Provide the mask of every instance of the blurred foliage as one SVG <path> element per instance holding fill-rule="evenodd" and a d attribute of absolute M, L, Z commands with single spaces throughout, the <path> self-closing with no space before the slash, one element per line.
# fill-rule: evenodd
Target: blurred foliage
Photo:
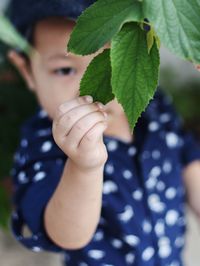
<path fill-rule="evenodd" d="M 32 111 L 34 106 L 34 102 L 31 96 L 25 88 L 23 84 L 11 83 L 13 84 L 0 83 L 0 122 L 2 126 L 0 133 L 0 158 L 5 158 L 2 160 L 0 160 L 0 179 L 9 174 L 8 170 L 11 166 L 11 160 L 13 152 L 16 147 L 18 141 L 19 135 L 19 126 L 24 120 Z"/>
<path fill-rule="evenodd" d="M 2 126 L 0 133 L 0 158 L 4 158 L 4 160 L 0 160 L 0 179 L 9 174 L 8 168 L 10 170 L 12 160 L 12 156 L 15 149 L 19 140 L 19 128 L 22 122 L 27 118 L 34 112 L 35 104 L 35 97 L 27 90 L 25 85 L 20 78 L 16 74 L 10 66 L 6 71 L 1 72 L 0 76 L 6 80 L 0 80 L 0 122 Z"/>
<path fill-rule="evenodd" d="M 36 100 L 32 93 L 28 91 L 25 84 L 20 77 L 16 70 L 5 59 L 5 55 L 7 50 L 2 44 L 0 47 L 1 51 L 0 56 L 0 122 L 1 126 L 0 135 L 0 224 L 4 229 L 8 228 L 8 221 L 10 213 L 11 207 L 11 197 L 12 185 L 10 177 L 10 171 L 12 167 L 13 155 L 16 149 L 19 142 L 19 133 L 20 127 L 24 120 L 34 113 L 36 105 Z"/>
<path fill-rule="evenodd" d="M 14 25 L 10 22 L 9 18 L 5 15 L 0 13 L 0 40 L 6 44 L 11 46 L 12 47 L 17 48 L 21 51 L 22 51 L 28 55 L 31 52 L 32 48 L 27 41 L 16 29 Z"/>
<path fill-rule="evenodd" d="M 7 192 L 3 186 L 0 186 L 0 225 L 3 229 L 7 231 L 8 229 L 8 225 L 10 213 L 11 207 L 10 199 Z"/>

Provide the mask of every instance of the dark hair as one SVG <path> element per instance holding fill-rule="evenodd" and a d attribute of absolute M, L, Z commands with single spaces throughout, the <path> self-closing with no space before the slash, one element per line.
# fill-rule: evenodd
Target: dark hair
<path fill-rule="evenodd" d="M 18 31 L 26 38 L 33 47 L 33 34 L 34 24 L 40 20 L 48 17 L 53 16 L 66 17 L 76 21 L 79 15 L 88 7 L 97 0 L 73 0 L 75 1 L 67 0 L 10 0 L 10 3 L 7 9 L 7 14 L 10 20 Z"/>
<path fill-rule="evenodd" d="M 26 32 L 23 36 L 32 47 L 34 46 L 34 26 L 36 25 L 33 25 L 29 27 Z M 28 63 L 30 63 L 30 59 L 28 55 L 25 52 L 18 48 L 14 48 L 15 52 L 16 52 L 25 58 Z"/>

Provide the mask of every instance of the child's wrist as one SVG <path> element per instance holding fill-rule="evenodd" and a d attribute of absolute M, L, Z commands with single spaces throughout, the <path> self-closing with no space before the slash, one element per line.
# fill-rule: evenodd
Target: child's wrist
<path fill-rule="evenodd" d="M 96 173 L 100 171 L 103 171 L 105 163 L 96 167 L 92 167 L 88 168 L 89 167 L 84 167 L 80 165 L 75 162 L 70 158 L 66 159 L 68 160 L 67 164 L 69 168 L 70 167 L 72 170 L 85 174 L 91 174 Z"/>

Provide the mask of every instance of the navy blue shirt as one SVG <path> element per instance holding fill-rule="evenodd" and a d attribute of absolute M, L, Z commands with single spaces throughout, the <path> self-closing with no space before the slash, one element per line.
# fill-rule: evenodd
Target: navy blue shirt
<path fill-rule="evenodd" d="M 185 212 L 186 195 L 182 173 L 183 168 L 194 160 L 200 160 L 200 146 L 193 133 L 183 131 L 183 122 L 181 117 L 177 114 L 169 96 L 158 88 L 152 100 L 139 119 L 134 131 L 134 141 L 126 142 L 120 138 L 104 135 L 103 139 L 108 152 L 108 159 L 105 163 L 101 215 L 98 225 L 91 241 L 83 248 L 75 250 L 64 249 L 55 244 L 48 236 L 44 227 L 43 214 L 46 206 L 60 180 L 67 157 L 56 144 L 52 136 L 52 122 L 43 109 L 39 108 L 34 116 L 27 120 L 21 130 L 21 142 L 15 154 L 12 172 L 14 188 L 13 202 L 15 206 L 11 219 L 11 227 L 15 238 L 28 248 L 36 252 L 44 250 L 63 253 L 63 265 L 72 266 L 124 266 L 128 265 L 141 266 L 178 266 L 183 265 L 181 254 L 184 246 L 186 225 Z M 25 227 L 29 227 L 29 234 L 23 232 Z"/>

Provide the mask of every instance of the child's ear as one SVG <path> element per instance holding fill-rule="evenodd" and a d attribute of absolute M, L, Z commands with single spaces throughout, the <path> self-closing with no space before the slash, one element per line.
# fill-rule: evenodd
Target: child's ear
<path fill-rule="evenodd" d="M 24 56 L 18 53 L 14 50 L 9 50 L 7 54 L 7 56 L 9 60 L 17 69 L 26 82 L 30 90 L 34 91 L 35 89 L 35 85 L 30 66 L 30 64 Z"/>

